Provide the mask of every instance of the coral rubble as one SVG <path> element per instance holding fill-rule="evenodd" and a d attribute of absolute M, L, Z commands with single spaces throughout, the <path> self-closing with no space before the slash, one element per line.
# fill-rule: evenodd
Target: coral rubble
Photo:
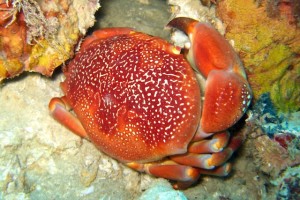
<path fill-rule="evenodd" d="M 73 56 L 74 48 L 80 38 L 85 34 L 87 29 L 94 24 L 94 14 L 99 7 L 98 1 L 88 1 L 70 0 L 58 1 L 54 0 L 46 1 L 22 0 L 16 0 L 6 1 L 2 0 L 0 3 L 0 14 L 1 18 L 0 23 L 0 81 L 6 78 L 10 78 L 18 75 L 24 71 L 30 71 L 37 72 L 49 76 L 53 74 L 54 69 Z"/>

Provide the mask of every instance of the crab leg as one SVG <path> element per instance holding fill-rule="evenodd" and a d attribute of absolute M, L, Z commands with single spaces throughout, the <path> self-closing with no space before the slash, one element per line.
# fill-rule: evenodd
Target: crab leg
<path fill-rule="evenodd" d="M 218 176 L 222 177 L 227 176 L 230 172 L 232 168 L 232 164 L 230 163 L 226 163 L 221 166 L 215 168 L 211 170 L 203 169 L 198 169 L 200 173 L 200 174 L 204 174 L 209 175 Z"/>
<path fill-rule="evenodd" d="M 173 185 L 176 189 L 180 188 L 181 189 L 189 187 L 190 185 L 194 183 L 198 180 L 200 176 L 199 169 L 189 166 L 181 165 L 175 162 L 169 160 L 167 161 L 142 164 L 138 163 L 127 163 L 127 167 L 128 166 L 136 170 L 141 172 L 145 172 L 154 176 L 159 177 L 165 178 L 170 180 L 177 181 L 177 183 Z"/>
<path fill-rule="evenodd" d="M 61 123 L 63 125 L 71 131 L 81 137 L 86 138 L 87 138 L 87 134 L 80 121 L 70 112 L 69 111 L 69 107 L 67 101 L 65 97 L 60 97 L 62 98 L 55 97 L 57 98 L 52 98 L 50 102 L 49 103 L 49 108 L 50 112 L 54 119 Z"/>
<path fill-rule="evenodd" d="M 232 137 L 229 144 L 226 148 L 221 151 L 215 153 L 213 152 L 207 152 L 207 154 L 190 153 L 189 151 L 188 153 L 181 155 L 171 156 L 170 158 L 174 161 L 179 164 L 192 166 L 195 167 L 206 169 L 213 169 L 217 167 L 218 166 L 220 166 L 228 160 L 236 150 L 243 142 L 244 138 L 242 135 L 237 135 L 233 137 Z"/>
<path fill-rule="evenodd" d="M 205 99 L 203 107 L 202 116 L 200 126 L 203 131 L 208 133 L 219 132 L 227 129 L 237 122 L 245 112 L 250 103 L 252 95 L 251 90 L 247 81 L 245 72 L 241 62 L 237 55 L 231 46 L 218 31 L 214 29 L 211 25 L 204 23 L 199 23 L 198 21 L 188 18 L 180 17 L 172 20 L 168 25 L 169 26 L 177 28 L 185 32 L 189 37 L 191 45 L 190 46 L 190 50 L 186 56 L 190 63 L 194 63 L 196 71 L 200 71 L 206 80 L 204 99 Z"/>
<path fill-rule="evenodd" d="M 172 156 L 169 158 L 172 159 L 163 162 L 141 163 L 133 162 L 125 164 L 133 169 L 141 172 L 145 172 L 154 176 L 160 177 L 172 180 L 177 181 L 172 187 L 179 189 L 183 189 L 188 187 L 198 180 L 201 174 L 208 174 L 218 176 L 227 176 L 231 169 L 231 163 L 225 163 L 232 155 L 235 150 L 241 145 L 244 139 L 243 135 L 237 135 L 232 137 L 228 146 L 223 150 L 219 152 L 210 154 L 200 154 L 188 153 L 184 155 Z M 220 137 L 224 137 L 228 132 L 219 133 Z"/>
<path fill-rule="evenodd" d="M 230 138 L 230 134 L 228 131 L 224 131 L 224 132 L 217 133 L 213 135 L 213 137 L 207 140 L 202 140 L 194 142 L 192 142 L 190 146 L 188 148 L 188 152 L 193 153 L 199 153 L 197 154 L 203 153 L 207 153 L 218 152 L 222 150 L 223 150 L 224 147 L 226 147 Z"/>
<path fill-rule="evenodd" d="M 217 166 L 219 166 L 224 163 L 230 158 L 232 154 L 232 150 L 230 149 L 226 149 L 222 151 L 217 153 L 209 154 L 196 154 L 188 153 L 187 155 L 173 156 L 170 158 L 175 162 L 180 164 L 192 166 L 205 169 L 213 169 Z"/>

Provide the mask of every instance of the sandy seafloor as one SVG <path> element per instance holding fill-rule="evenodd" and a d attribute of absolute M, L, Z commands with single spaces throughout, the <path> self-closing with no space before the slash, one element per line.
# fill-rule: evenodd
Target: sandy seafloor
<path fill-rule="evenodd" d="M 154 178 L 148 175 L 136 172 L 126 167 L 98 151 L 91 143 L 76 136 L 52 119 L 48 111 L 48 103 L 52 97 L 63 95 L 58 85 L 64 78 L 58 68 L 52 78 L 47 78 L 37 74 L 27 73 L 11 80 L 4 81 L 0 88 L 0 198 L 9 200 L 22 199 L 46 200 L 55 199 L 70 199 L 74 200 L 81 199 L 138 199 L 148 188 L 158 184 L 168 186 L 168 182 L 163 179 Z M 275 199 L 276 188 L 270 186 L 268 180 L 257 169 L 247 152 L 251 150 L 251 145 L 246 143 L 235 156 L 233 173 L 229 177 L 219 178 L 208 176 L 203 176 L 197 185 L 182 192 L 189 199 L 205 199 L 220 200 L 231 199 L 236 200 L 251 199 Z M 98 27 L 119 26 L 128 26 L 147 33 L 169 39 L 169 32 L 162 29 L 167 22 L 170 16 L 169 9 L 165 1 L 159 0 L 140 1 L 136 0 L 103 0 L 98 15 Z M 166 192 L 162 196 L 175 195 L 171 192 Z M 175 193 L 178 199 L 180 199 L 179 193 Z"/>

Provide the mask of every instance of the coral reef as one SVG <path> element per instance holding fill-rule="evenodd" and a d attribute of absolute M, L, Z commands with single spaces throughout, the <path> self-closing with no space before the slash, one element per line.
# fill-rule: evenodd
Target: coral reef
<path fill-rule="evenodd" d="M 300 163 L 300 156 L 299 151 L 294 155 L 278 143 L 271 139 L 267 136 L 262 134 L 262 135 L 256 137 L 254 141 L 253 140 L 253 144 L 255 148 L 254 157 L 255 157 L 254 161 L 261 171 L 269 175 L 274 178 L 276 177 L 283 171 L 288 167 L 293 166 L 299 165 Z"/>
<path fill-rule="evenodd" d="M 271 93 L 263 93 L 253 106 L 252 111 L 252 116 L 248 119 L 248 123 L 250 121 L 255 121 L 254 123 L 263 130 L 263 132 L 267 134 L 269 137 L 273 138 L 276 134 L 281 133 L 285 133 L 300 136 L 300 125 L 298 120 L 300 116 L 300 112 L 288 113 L 290 114 L 282 113 L 278 113 L 271 99 L 270 94 Z"/>
<path fill-rule="evenodd" d="M 252 141 L 256 151 L 254 152 L 255 162 L 261 171 L 274 177 L 278 176 L 280 172 L 291 166 L 300 165 L 300 148 L 299 144 L 300 138 L 300 121 L 299 123 L 300 112 L 291 113 L 289 114 L 277 113 L 275 108 L 268 93 L 264 93 L 257 101 L 250 113 L 250 116 L 247 120 L 248 125 L 254 128 L 253 133 L 248 137 L 256 139 Z"/>
<path fill-rule="evenodd" d="M 296 166 L 298 167 L 289 168 L 284 172 L 282 176 L 271 182 L 278 187 L 278 191 L 276 197 L 277 200 L 282 200 L 289 199 L 293 200 L 294 199 L 300 199 L 300 166 Z"/>
<path fill-rule="evenodd" d="M 0 81 L 6 78 L 10 78 L 18 75 L 24 71 L 30 71 L 37 72 L 49 76 L 53 74 L 54 69 L 73 56 L 74 48 L 80 38 L 85 34 L 87 29 L 94 24 L 94 14 L 99 7 L 98 1 L 86 1 L 70 0 L 58 1 L 54 0 L 46 1 L 18 0 L 6 1 L 2 0 L 0 3 L 0 14 L 1 18 L 0 23 Z"/>
<path fill-rule="evenodd" d="M 268 1 L 262 0 L 258 3 L 251 0 L 240 1 L 238 0 L 222 0 L 217 5 L 217 12 L 226 26 L 226 37 L 234 42 L 234 46 L 239 53 L 243 61 L 247 71 L 250 84 L 253 90 L 254 98 L 256 100 L 264 93 L 269 92 L 276 108 L 284 112 L 290 112 L 300 110 L 300 33 L 300 29 L 294 24 L 289 23 L 288 18 L 283 16 L 279 18 L 275 18 L 269 17 L 267 10 Z"/>
<path fill-rule="evenodd" d="M 247 126 L 254 128 L 249 135 L 245 145 L 249 152 L 249 156 L 253 161 L 258 170 L 258 177 L 265 179 L 266 190 L 275 191 L 276 195 L 272 197 L 268 194 L 263 199 L 273 198 L 282 199 L 294 199 L 297 194 L 297 185 L 299 182 L 299 177 L 290 175 L 285 177 L 291 167 L 299 169 L 300 159 L 300 124 L 299 120 L 300 112 L 300 29 L 297 20 L 297 14 L 294 19 L 290 14 L 297 11 L 298 7 L 291 7 L 291 4 L 284 4 L 283 1 L 268 1 L 264 0 L 258 1 L 244 0 L 246 1 L 232 0 L 222 0 L 217 5 L 217 13 L 225 24 L 226 28 L 226 37 L 231 40 L 243 61 L 247 72 L 249 81 L 253 90 L 254 98 L 254 102 L 252 110 L 248 112 Z M 269 181 L 272 180 L 279 180 L 275 188 Z M 289 14 L 281 9 L 288 8 Z M 297 1 L 285 1 L 294 3 Z"/>
<path fill-rule="evenodd" d="M 266 10 L 269 17 L 278 18 L 287 18 L 288 22 L 292 24 L 295 24 L 300 25 L 300 24 L 296 24 L 300 22 L 300 2 L 297 0 L 268 0 L 266 3 Z M 257 0 L 258 5 L 259 5 L 263 2 L 261 0 Z"/>

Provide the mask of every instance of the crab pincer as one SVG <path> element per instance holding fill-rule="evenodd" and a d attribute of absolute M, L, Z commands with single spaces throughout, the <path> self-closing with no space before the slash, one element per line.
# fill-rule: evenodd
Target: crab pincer
<path fill-rule="evenodd" d="M 205 86 L 204 102 L 201 120 L 201 129 L 205 132 L 209 133 L 222 131 L 227 129 L 236 123 L 243 115 L 251 102 L 252 94 L 250 87 L 247 80 L 243 65 L 235 51 L 229 43 L 217 30 L 207 23 L 201 23 L 191 18 L 179 17 L 169 22 L 168 26 L 176 28 L 186 33 L 190 40 L 190 48 L 186 56 L 189 61 L 194 64 L 195 70 L 200 72 L 202 76 L 206 79 Z"/>

